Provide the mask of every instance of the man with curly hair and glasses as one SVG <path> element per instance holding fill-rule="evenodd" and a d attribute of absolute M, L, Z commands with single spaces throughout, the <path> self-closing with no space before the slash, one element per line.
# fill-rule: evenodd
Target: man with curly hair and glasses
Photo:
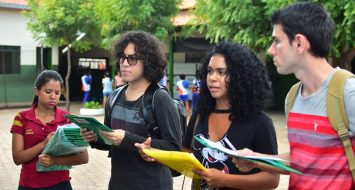
<path fill-rule="evenodd" d="M 147 133 L 148 124 L 144 121 L 142 110 L 144 94 L 147 89 L 151 85 L 157 84 L 163 76 L 167 64 L 166 57 L 161 44 L 155 37 L 148 33 L 141 31 L 131 31 L 122 35 L 114 45 L 113 53 L 117 59 L 116 69 L 121 72 L 122 78 L 127 84 L 122 90 L 117 98 L 113 101 L 113 95 L 109 97 L 105 113 L 105 125 L 113 129 L 113 132 L 101 132 L 102 135 L 114 143 L 111 145 L 106 145 L 99 142 L 96 135 L 90 131 L 82 130 L 81 133 L 85 140 L 91 143 L 92 147 L 105 150 L 110 150 L 111 162 L 112 166 L 109 187 L 110 190 L 118 189 L 123 190 L 141 190 L 164 190 L 173 188 L 173 182 L 169 168 L 159 163 L 153 162 L 148 162 L 142 159 L 134 143 L 143 143 L 148 140 L 151 147 L 166 150 L 180 150 L 181 146 L 181 130 L 179 126 L 179 117 L 172 98 L 168 92 L 164 90 L 157 90 L 154 96 L 153 109 L 157 124 L 159 133 L 156 137 Z M 121 89 L 115 89 L 116 92 Z M 112 107 L 108 106 L 112 103 Z"/>

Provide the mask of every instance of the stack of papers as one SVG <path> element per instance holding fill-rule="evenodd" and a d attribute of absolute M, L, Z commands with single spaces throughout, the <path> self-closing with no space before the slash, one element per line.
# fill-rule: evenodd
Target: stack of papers
<path fill-rule="evenodd" d="M 112 145 L 112 142 L 104 137 L 100 135 L 99 130 L 112 132 L 112 129 L 106 126 L 95 119 L 96 118 L 85 116 L 80 116 L 68 114 L 64 115 L 64 116 L 77 125 L 82 128 L 86 128 L 88 130 L 92 131 L 97 135 L 98 139 L 98 141 L 105 144 Z"/>
<path fill-rule="evenodd" d="M 195 136 L 194 138 L 203 145 L 210 148 L 217 150 L 235 158 L 248 160 L 254 162 L 259 162 L 265 164 L 282 169 L 287 171 L 296 173 L 300 174 L 302 173 L 284 164 L 284 162 L 290 162 L 276 157 L 266 156 L 242 156 L 237 153 L 237 152 L 230 149 L 224 147 L 219 144 L 209 140 L 203 137 Z"/>
<path fill-rule="evenodd" d="M 174 151 L 154 150 L 148 149 L 143 149 L 144 153 L 165 165 L 177 171 L 183 175 L 185 175 L 189 177 L 199 179 L 200 177 L 195 174 L 194 174 L 193 170 L 201 170 L 205 171 L 207 170 L 195 157 L 192 153 Z"/>
<path fill-rule="evenodd" d="M 51 139 L 47 144 L 42 152 L 43 153 L 55 157 L 70 155 L 80 153 L 86 150 L 86 149 L 89 145 L 88 143 L 84 141 L 80 135 L 80 129 L 77 125 L 73 124 L 69 124 L 62 126 L 58 126 L 56 132 Z M 55 165 L 47 167 L 42 166 L 38 160 L 36 167 L 37 171 L 48 171 L 67 170 L 71 168 L 71 166 L 67 165 Z"/>
<path fill-rule="evenodd" d="M 66 127 L 62 128 L 63 132 L 61 135 L 64 135 L 67 142 L 71 142 L 71 143 L 80 147 L 83 146 L 88 146 L 88 143 L 84 141 L 84 140 L 80 135 L 80 126 L 79 128 L 76 124 L 75 126 L 77 127 Z"/>

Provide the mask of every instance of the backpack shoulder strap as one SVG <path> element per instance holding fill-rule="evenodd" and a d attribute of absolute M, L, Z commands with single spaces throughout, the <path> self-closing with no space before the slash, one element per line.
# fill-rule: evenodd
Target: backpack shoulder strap
<path fill-rule="evenodd" d="M 109 104 L 109 107 L 112 108 L 117 99 L 121 93 L 124 88 L 125 90 L 128 86 L 129 85 L 125 85 L 121 86 L 115 90 L 111 93 L 108 99 L 109 101 L 108 100 Z"/>
<path fill-rule="evenodd" d="M 108 100 L 105 106 L 105 119 L 104 123 L 105 125 L 110 127 L 111 119 L 111 115 L 113 107 L 118 98 L 122 93 L 122 91 L 128 87 L 128 85 L 124 85 L 116 89 L 112 92 L 108 98 Z"/>
<path fill-rule="evenodd" d="M 192 137 L 191 144 L 190 145 L 190 149 L 192 152 L 192 148 L 194 141 L 195 141 L 194 136 L 196 132 L 196 127 L 199 122 L 200 118 L 200 115 L 198 114 L 197 113 L 193 128 Z"/>
<path fill-rule="evenodd" d="M 151 83 L 146 90 L 143 97 L 143 101 L 142 112 L 144 121 L 147 126 L 147 135 L 150 136 L 153 134 L 159 134 L 158 130 L 159 130 L 158 126 L 156 124 L 156 119 L 154 115 L 154 109 L 153 105 L 154 105 L 153 99 L 154 101 L 154 96 L 157 90 L 161 89 L 160 85 L 159 85 L 155 83 Z"/>
<path fill-rule="evenodd" d="M 351 73 L 345 70 L 337 70 L 333 76 L 330 82 L 327 95 L 327 100 L 326 104 L 327 108 L 327 115 L 333 129 L 336 130 L 339 136 L 342 141 L 344 148 L 353 177 L 355 182 L 355 162 L 354 153 L 352 149 L 352 145 L 349 136 L 349 130 L 348 132 L 349 124 L 344 103 L 344 86 L 347 79 L 355 76 Z"/>
<path fill-rule="evenodd" d="M 299 92 L 300 84 L 302 83 L 298 82 L 292 86 L 287 95 L 286 104 L 285 113 L 286 117 L 288 117 L 288 113 L 289 113 L 292 107 L 297 96 L 298 90 Z"/>
<path fill-rule="evenodd" d="M 126 88 L 127 88 L 128 85 L 124 85 L 119 88 L 116 89 L 111 93 L 105 106 L 105 110 L 104 125 L 105 125 L 110 128 L 111 128 L 111 115 L 113 107 L 118 98 L 122 93 L 122 90 Z M 93 148 L 99 149 L 102 150 L 109 150 L 108 157 L 111 157 L 111 152 L 110 148 L 111 146 L 105 144 L 101 144 L 92 142 L 90 142 L 90 146 Z"/>

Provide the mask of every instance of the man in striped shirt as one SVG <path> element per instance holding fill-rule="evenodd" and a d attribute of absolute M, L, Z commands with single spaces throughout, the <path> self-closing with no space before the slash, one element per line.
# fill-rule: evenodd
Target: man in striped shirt
<path fill-rule="evenodd" d="M 326 57 L 330 49 L 335 25 L 326 10 L 319 4 L 307 2 L 303 2 L 290 5 L 282 9 L 275 12 L 272 17 L 273 30 L 272 34 L 273 42 L 268 51 L 272 58 L 279 74 L 293 74 L 302 82 L 292 108 L 287 116 L 288 137 L 290 144 L 290 153 L 278 155 L 278 157 L 289 160 L 291 167 L 302 172 L 302 174 L 290 173 L 289 189 L 342 189 L 346 190 L 355 189 L 354 183 L 342 142 L 337 133 L 331 126 L 326 111 L 326 99 L 329 83 L 334 73 L 338 68 L 334 68 L 327 62 Z M 344 87 L 344 100 L 347 117 L 349 120 L 349 134 L 353 149 L 355 151 L 355 78 L 347 80 Z M 267 170 L 287 174 L 286 172 L 254 163 L 235 160 L 236 166 L 241 170 L 246 171 L 254 167 L 258 167 Z M 261 155 L 244 148 L 239 153 L 245 155 Z"/>

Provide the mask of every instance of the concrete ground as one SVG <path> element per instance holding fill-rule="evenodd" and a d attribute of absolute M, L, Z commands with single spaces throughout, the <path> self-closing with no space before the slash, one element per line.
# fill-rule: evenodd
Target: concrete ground
<path fill-rule="evenodd" d="M 72 179 L 71 182 L 74 190 L 107 190 L 110 173 L 110 161 L 107 157 L 107 153 L 99 150 L 89 148 L 89 163 L 84 165 L 76 166 L 71 169 L 71 175 Z M 12 161 L 11 148 L 11 133 L 9 132 L 14 116 L 23 109 L 4 109 L 0 111 L 0 139 L 2 139 L 0 145 L 0 190 L 13 190 L 17 189 L 20 171 L 20 166 L 16 166 Z M 277 133 L 277 139 L 280 153 L 287 152 L 289 148 L 287 140 L 284 115 L 280 113 L 269 112 L 268 114 L 272 117 Z M 186 190 L 190 189 L 191 180 L 187 177 L 184 182 L 183 176 L 174 178 L 174 190 L 178 190 L 182 189 Z M 278 190 L 285 190 L 288 186 L 288 176 L 281 176 L 281 178 Z M 80 104 L 73 103 L 71 107 L 71 112 L 74 114 L 79 114 Z M 97 119 L 102 122 L 103 120 L 103 116 L 96 116 Z"/>

